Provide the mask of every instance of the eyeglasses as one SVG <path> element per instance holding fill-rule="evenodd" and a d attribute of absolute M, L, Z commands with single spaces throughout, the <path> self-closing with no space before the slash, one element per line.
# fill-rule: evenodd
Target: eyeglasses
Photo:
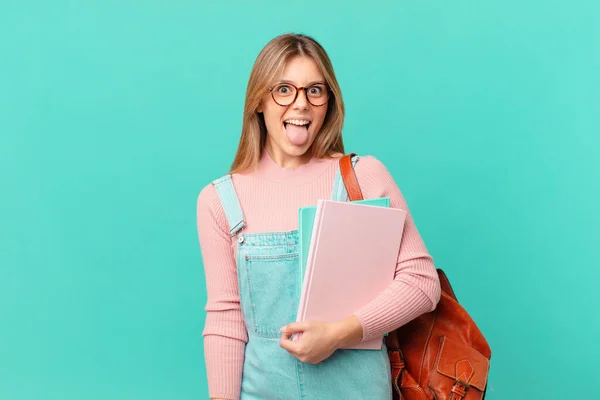
<path fill-rule="evenodd" d="M 290 83 L 279 83 L 269 89 L 273 99 L 279 106 L 288 106 L 293 103 L 296 99 L 300 90 L 304 90 L 308 101 L 311 105 L 319 107 L 327 103 L 329 96 L 329 90 L 327 85 L 323 83 L 318 83 L 305 87 L 297 87 Z"/>

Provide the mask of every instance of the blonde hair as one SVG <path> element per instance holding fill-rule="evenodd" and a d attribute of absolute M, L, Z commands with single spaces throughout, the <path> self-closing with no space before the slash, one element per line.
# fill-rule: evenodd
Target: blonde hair
<path fill-rule="evenodd" d="M 310 57 L 320 69 L 331 92 L 328 102 L 328 108 L 323 125 L 311 147 L 312 157 L 327 158 L 336 153 L 344 153 L 344 147 L 342 137 L 342 130 L 344 119 L 344 106 L 340 89 L 330 59 L 321 45 L 314 39 L 306 35 L 287 33 L 272 39 L 260 52 L 252 68 L 247 86 L 243 117 L 242 132 L 236 155 L 230 169 L 230 173 L 242 172 L 256 167 L 259 161 L 265 146 L 267 132 L 263 114 L 256 112 L 260 102 L 273 82 L 283 71 L 287 62 L 293 57 L 298 56 Z"/>

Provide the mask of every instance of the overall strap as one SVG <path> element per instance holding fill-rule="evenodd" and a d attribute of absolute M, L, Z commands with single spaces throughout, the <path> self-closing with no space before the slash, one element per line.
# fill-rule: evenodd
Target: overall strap
<path fill-rule="evenodd" d="M 338 167 L 337 169 L 333 187 L 332 192 L 331 200 L 338 201 L 348 201 L 348 193 L 344 184 L 339 164 L 338 162 Z M 352 158 L 352 167 L 354 168 L 359 159 L 359 155 L 354 155 Z"/>
<path fill-rule="evenodd" d="M 216 190 L 230 227 L 230 236 L 234 236 L 240 230 L 245 226 L 244 219 L 240 203 L 233 184 L 230 173 L 212 182 Z"/>

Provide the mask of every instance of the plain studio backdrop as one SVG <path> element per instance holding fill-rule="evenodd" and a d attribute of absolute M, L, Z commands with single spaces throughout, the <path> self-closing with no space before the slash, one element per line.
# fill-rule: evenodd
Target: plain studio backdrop
<path fill-rule="evenodd" d="M 271 38 L 289 31 L 312 35 L 329 51 L 348 107 L 344 135 L 347 151 L 374 155 L 386 164 L 400 187 L 436 265 L 447 272 L 458 297 L 487 336 L 493 351 L 487 399 L 590 399 L 598 394 L 600 318 L 599 196 L 600 176 L 600 2 L 589 1 L 385 1 L 353 6 L 346 1 L 269 2 L 133 1 L 3 1 L 0 6 L 0 398 L 4 400 L 178 400 L 207 398 L 202 334 L 206 293 L 195 219 L 197 196 L 204 185 L 227 172 L 239 139 L 246 82 L 257 53 Z"/>

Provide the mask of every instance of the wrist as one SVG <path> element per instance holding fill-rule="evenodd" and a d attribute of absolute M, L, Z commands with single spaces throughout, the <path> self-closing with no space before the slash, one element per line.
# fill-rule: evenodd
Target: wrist
<path fill-rule="evenodd" d="M 359 319 L 354 314 L 346 319 L 337 321 L 332 324 L 332 336 L 336 349 L 347 346 L 353 345 L 362 341 L 363 335 L 363 329 Z"/>

